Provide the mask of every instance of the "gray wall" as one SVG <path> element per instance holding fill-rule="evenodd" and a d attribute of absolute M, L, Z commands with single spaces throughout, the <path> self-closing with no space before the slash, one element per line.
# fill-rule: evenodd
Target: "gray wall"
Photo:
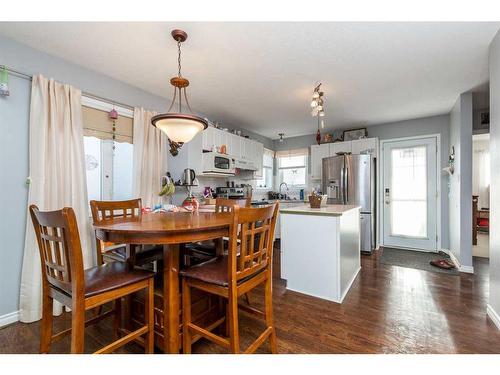
<path fill-rule="evenodd" d="M 450 227 L 450 249 L 463 266 L 472 266 L 472 204 L 471 200 L 472 194 L 472 128 L 473 124 L 472 97 L 472 93 L 465 93 L 460 95 L 452 109 L 450 116 L 450 153 L 453 146 L 455 153 L 454 173 L 450 178 L 450 193 L 449 197 L 450 205 L 449 209 Z"/>
<path fill-rule="evenodd" d="M 490 46 L 489 60 L 490 74 L 490 157 L 491 167 L 490 204 L 490 226 L 492 229 L 490 233 L 490 256 L 489 271 L 490 275 L 489 296 L 489 305 L 496 313 L 497 317 L 500 316 L 500 231 L 493 229 L 499 227 L 500 223 L 500 121 L 500 31 L 493 40 Z"/>
<path fill-rule="evenodd" d="M 442 115 L 415 119 L 369 126 L 367 129 L 369 137 L 377 137 L 381 140 L 435 134 L 441 134 L 441 168 L 447 165 L 449 146 L 449 124 L 450 118 L 448 114 Z M 449 228 L 448 223 L 449 219 L 448 196 L 448 179 L 446 175 L 442 173 L 441 178 L 441 244 L 442 248 L 449 249 Z M 316 143 L 314 134 L 304 136 L 287 138 L 282 142 L 275 140 L 274 145 L 275 150 L 283 150 L 308 147 Z M 342 134 L 342 130 L 337 130 L 332 132 L 335 138 Z"/>
<path fill-rule="evenodd" d="M 0 97 L 0 148 L 1 152 L 0 163 L 0 204 L 2 211 L 0 218 L 0 242 L 3 246 L 0 250 L 0 316 L 13 312 L 18 310 L 20 280 L 26 219 L 27 193 L 25 182 L 28 172 L 28 137 L 29 101 L 32 82 L 11 76 L 10 83 L 11 97 Z"/>
<path fill-rule="evenodd" d="M 1 130 L 0 145 L 1 149 L 0 192 L 3 213 L 0 217 L 0 239 L 3 247 L 0 251 L 0 316 L 18 310 L 18 303 L 26 218 L 27 189 L 25 185 L 25 180 L 28 174 L 28 140 L 29 108 L 31 85 L 29 80 L 10 75 L 11 97 L 0 98 L 0 122 Z M 63 59 L 49 55 L 4 37 L 0 37 L 0 64 L 31 75 L 40 73 L 61 82 L 70 84 L 86 92 L 132 106 L 141 106 L 149 110 L 165 111 L 169 101 L 165 99 L 119 81 L 69 62 Z M 267 147 L 272 149 L 273 144 L 272 140 L 242 129 L 247 134 L 263 143 Z M 184 162 L 183 158 L 176 159 L 169 156 L 169 167 L 175 168 Z"/>

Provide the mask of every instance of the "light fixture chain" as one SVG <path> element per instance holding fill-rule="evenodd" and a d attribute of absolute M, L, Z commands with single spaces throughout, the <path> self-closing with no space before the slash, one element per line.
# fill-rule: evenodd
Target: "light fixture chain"
<path fill-rule="evenodd" d="M 181 70 L 181 42 L 182 41 L 178 40 L 178 76 L 181 77 L 182 77 Z"/>

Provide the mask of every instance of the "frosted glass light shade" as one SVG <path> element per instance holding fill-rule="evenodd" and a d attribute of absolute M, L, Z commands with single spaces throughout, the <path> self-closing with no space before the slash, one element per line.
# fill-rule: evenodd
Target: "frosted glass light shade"
<path fill-rule="evenodd" d="M 153 117 L 151 121 L 153 125 L 165 133 L 170 140 L 177 143 L 186 143 L 192 140 L 200 132 L 207 128 L 208 123 L 205 119 L 192 115 L 173 113 L 168 113 L 162 114 Z"/>

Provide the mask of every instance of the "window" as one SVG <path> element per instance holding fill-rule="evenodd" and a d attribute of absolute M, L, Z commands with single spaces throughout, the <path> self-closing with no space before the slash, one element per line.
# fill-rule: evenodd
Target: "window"
<path fill-rule="evenodd" d="M 257 181 L 256 185 L 257 189 L 262 189 L 273 190 L 273 169 L 274 155 L 274 151 L 266 149 L 264 149 L 263 158 L 263 165 L 262 178 Z"/>
<path fill-rule="evenodd" d="M 286 183 L 289 188 L 302 188 L 306 186 L 307 166 L 307 161 L 308 149 L 300 149 L 298 150 L 281 151 L 277 152 L 278 164 L 278 173 L 279 183 Z"/>
<path fill-rule="evenodd" d="M 115 140 L 113 140 L 113 120 L 109 119 L 107 112 L 84 106 L 83 110 L 85 163 L 87 183 L 88 200 L 124 200 L 133 198 L 132 185 L 133 148 L 132 141 L 132 119 L 125 116 L 119 116 L 115 121 Z"/>

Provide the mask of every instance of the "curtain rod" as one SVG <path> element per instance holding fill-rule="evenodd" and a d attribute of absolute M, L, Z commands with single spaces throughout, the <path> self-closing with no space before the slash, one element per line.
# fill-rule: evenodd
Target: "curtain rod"
<path fill-rule="evenodd" d="M 82 95 L 86 96 L 87 97 L 105 102 L 114 105 L 122 107 L 127 109 L 134 110 L 134 107 L 130 105 L 123 103 L 122 103 L 105 98 L 86 92 L 82 91 Z M 16 70 L 11 68 L 4 65 L 0 65 L 0 68 L 6 70 L 11 74 L 27 80 L 32 80 L 33 76 Z"/>

